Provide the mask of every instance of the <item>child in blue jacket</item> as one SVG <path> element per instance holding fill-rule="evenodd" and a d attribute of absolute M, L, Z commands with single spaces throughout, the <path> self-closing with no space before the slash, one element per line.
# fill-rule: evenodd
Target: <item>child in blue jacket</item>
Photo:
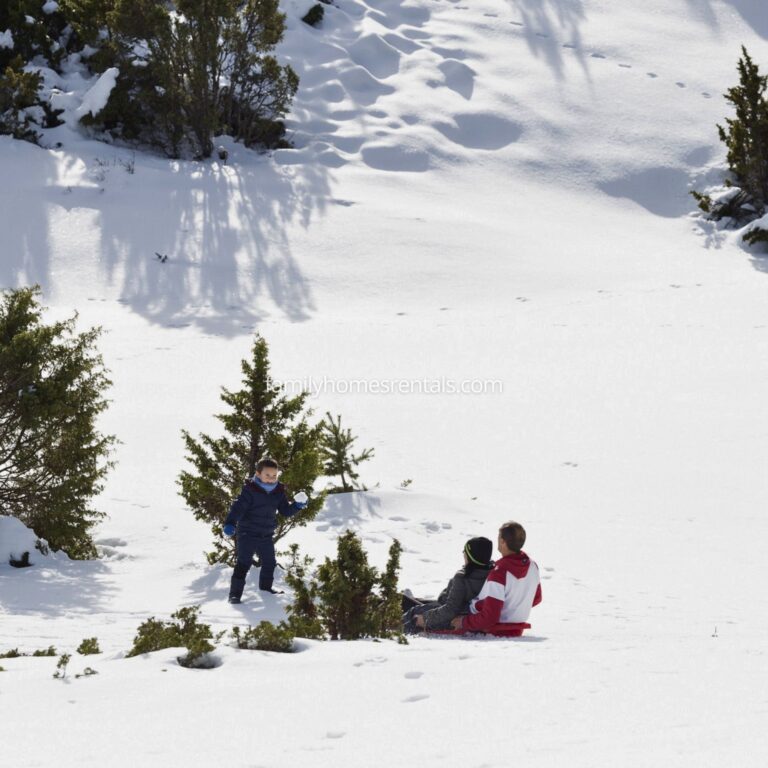
<path fill-rule="evenodd" d="M 259 576 L 259 589 L 266 592 L 277 593 L 272 587 L 276 563 L 273 537 L 277 524 L 277 512 L 288 517 L 305 508 L 306 501 L 296 501 L 289 503 L 284 486 L 278 482 L 279 466 L 275 460 L 267 458 L 258 461 L 253 479 L 246 482 L 240 494 L 231 506 L 223 527 L 224 536 L 230 537 L 237 533 L 236 544 L 236 563 L 231 580 L 229 603 L 240 603 L 248 571 L 252 564 L 254 554 L 258 555 L 261 565 Z"/>

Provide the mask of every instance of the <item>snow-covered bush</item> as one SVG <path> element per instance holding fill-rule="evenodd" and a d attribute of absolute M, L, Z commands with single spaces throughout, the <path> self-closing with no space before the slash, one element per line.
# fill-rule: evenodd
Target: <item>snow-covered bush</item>
<path fill-rule="evenodd" d="M 180 609 L 171 615 L 172 621 L 160 621 L 152 617 L 139 626 L 131 649 L 125 656 L 131 657 L 168 648 L 183 647 L 187 648 L 187 654 L 177 658 L 179 665 L 187 667 L 203 668 L 214 664 L 207 664 L 207 657 L 215 648 L 211 640 L 217 641 L 223 633 L 214 637 L 210 625 L 198 622 L 199 605 Z"/>
<path fill-rule="evenodd" d="M 727 180 L 725 187 L 717 188 L 706 193 L 692 192 L 701 210 L 712 220 L 731 219 L 735 225 L 743 225 L 764 215 L 768 202 L 768 100 L 765 93 L 768 88 L 768 76 L 760 74 L 758 66 L 749 55 L 746 48 L 742 46 L 742 58 L 738 61 L 739 84 L 729 89 L 725 98 L 735 107 L 735 118 L 726 118 L 725 127 L 717 125 L 720 138 L 727 148 L 727 160 L 732 179 Z M 744 241 L 751 244 L 768 241 L 768 231 L 756 225 L 743 234 Z"/>
<path fill-rule="evenodd" d="M 104 515 L 90 506 L 91 499 L 100 492 L 110 464 L 106 459 L 115 438 L 98 433 L 95 422 L 108 405 L 104 395 L 110 383 L 96 346 L 101 330 L 96 328 L 80 333 L 75 332 L 75 318 L 47 325 L 42 322 L 39 288 L 22 288 L 0 294 L 0 508 L 30 527 L 56 550 L 63 549 L 73 558 L 96 557 L 96 549 L 89 532 Z"/>
<path fill-rule="evenodd" d="M 25 64 L 37 59 L 53 67 L 57 67 L 65 51 L 61 40 L 67 36 L 67 24 L 56 3 L 45 3 L 41 0 L 6 0 L 0 4 L 0 71 L 6 67 L 14 57 L 19 56 Z"/>
<path fill-rule="evenodd" d="M 36 142 L 39 137 L 36 127 L 43 127 L 37 122 L 34 107 L 39 108 L 39 93 L 41 86 L 41 78 L 38 73 L 24 71 L 22 57 L 15 57 L 0 74 L 0 134 L 10 135 L 15 138 Z"/>
<path fill-rule="evenodd" d="M 60 124 L 57 111 L 53 110 L 42 92 L 42 77 L 38 68 L 42 65 L 54 67 L 58 65 L 66 49 L 62 43 L 66 36 L 64 19 L 55 7 L 49 4 L 47 10 L 39 0 L 14 0 L 0 4 L 0 134 L 10 135 L 15 138 L 36 142 L 40 138 L 39 129 Z"/>
<path fill-rule="evenodd" d="M 150 0 L 63 0 L 62 6 L 97 73 L 116 66 L 121 73 L 105 107 L 97 116 L 85 115 L 81 121 L 121 139 L 154 145 L 170 156 L 209 157 L 214 149 L 213 136 L 227 132 L 248 146 L 259 144 L 271 147 L 285 145 L 283 118 L 298 87 L 298 77 L 290 67 L 280 65 L 270 53 L 282 38 L 285 24 L 276 0 L 178 0 L 173 5 Z"/>
<path fill-rule="evenodd" d="M 401 636 L 401 600 L 398 588 L 398 577 L 402 547 L 396 539 L 390 547 L 388 560 L 384 573 L 380 574 L 375 567 L 369 565 L 367 555 L 358 536 L 352 531 L 348 530 L 338 538 L 336 559 L 326 558 L 314 573 L 310 572 L 311 562 L 307 557 L 300 561 L 297 546 L 291 546 L 292 562 L 286 573 L 285 580 L 294 591 L 294 601 L 288 608 L 290 628 L 299 636 L 317 636 L 311 629 L 318 627 L 333 640 Z M 311 630 L 308 635 L 303 635 L 302 626 Z"/>
<path fill-rule="evenodd" d="M 254 627 L 250 626 L 244 631 L 237 627 L 232 628 L 231 636 L 237 647 L 241 649 L 257 650 L 288 653 L 293 651 L 294 634 L 289 626 L 282 621 L 275 625 L 268 621 L 263 621 Z"/>

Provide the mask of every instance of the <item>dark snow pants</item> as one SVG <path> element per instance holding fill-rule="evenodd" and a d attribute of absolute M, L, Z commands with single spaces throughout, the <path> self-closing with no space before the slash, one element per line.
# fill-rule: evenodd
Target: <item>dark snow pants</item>
<path fill-rule="evenodd" d="M 428 601 L 420 598 L 416 598 L 405 595 L 401 595 L 401 600 L 403 629 L 406 634 L 416 634 L 424 630 L 415 623 L 416 616 L 423 614 L 436 608 L 440 607 L 440 603 L 436 601 Z M 450 629 L 450 622 L 446 626 L 438 625 L 430 626 L 430 629 Z"/>
<path fill-rule="evenodd" d="M 276 562 L 273 537 L 262 537 L 238 531 L 236 543 L 236 563 L 232 576 L 229 596 L 241 598 L 245 585 L 247 574 L 252 564 L 254 555 L 258 556 L 261 564 L 259 576 L 259 589 L 267 590 L 272 588 Z"/>

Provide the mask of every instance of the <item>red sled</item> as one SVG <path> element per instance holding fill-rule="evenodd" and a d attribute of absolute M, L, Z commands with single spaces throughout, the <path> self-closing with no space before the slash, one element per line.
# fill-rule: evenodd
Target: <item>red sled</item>
<path fill-rule="evenodd" d="M 493 625 L 483 630 L 454 629 L 438 630 L 427 630 L 424 634 L 449 635 L 457 636 L 469 634 L 487 634 L 502 637 L 519 637 L 523 635 L 524 630 L 532 628 L 530 623 L 506 623 L 502 622 Z"/>

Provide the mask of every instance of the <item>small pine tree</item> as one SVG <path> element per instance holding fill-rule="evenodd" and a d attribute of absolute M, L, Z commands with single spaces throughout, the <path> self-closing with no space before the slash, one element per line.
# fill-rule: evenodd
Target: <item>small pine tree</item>
<path fill-rule="evenodd" d="M 324 475 L 331 477 L 339 477 L 341 483 L 329 489 L 329 493 L 337 493 L 366 489 L 358 483 L 359 474 L 356 469 L 358 465 L 374 456 L 374 449 L 366 449 L 356 456 L 351 453 L 352 445 L 357 438 L 353 436 L 350 429 L 342 429 L 341 424 L 341 416 L 337 414 L 336 421 L 328 411 L 321 425 L 322 430 L 321 437 L 322 456 L 324 463 Z"/>
<path fill-rule="evenodd" d="M 293 592 L 293 601 L 286 609 L 289 617 L 288 624 L 295 636 L 316 639 L 323 638 L 324 631 L 317 607 L 318 589 L 317 581 L 310 577 L 313 562 L 310 557 L 300 558 L 298 545 L 294 543 L 289 548 L 291 559 L 285 573 L 285 581 Z"/>
<path fill-rule="evenodd" d="M 256 627 L 249 627 L 243 631 L 238 627 L 234 627 L 231 633 L 232 638 L 239 649 L 270 651 L 274 652 L 289 653 L 293 651 L 294 634 L 289 625 L 282 621 L 275 625 L 268 621 L 261 621 Z"/>
<path fill-rule="evenodd" d="M 101 650 L 98 643 L 98 639 L 95 637 L 82 639 L 83 640 L 76 650 L 77 653 L 83 655 L 91 655 L 100 654 Z"/>
<path fill-rule="evenodd" d="M 4 293 L 0 305 L 0 508 L 18 518 L 56 549 L 64 549 L 72 558 L 91 558 L 97 555 L 90 530 L 104 515 L 90 506 L 90 500 L 102 490 L 102 483 L 111 464 L 107 459 L 115 437 L 102 435 L 96 428 L 97 419 L 108 405 L 103 395 L 111 383 L 95 346 L 101 332 L 98 327 L 77 335 L 74 330 L 76 318 L 47 325 L 42 322 L 38 288 L 24 288 Z"/>
<path fill-rule="evenodd" d="M 768 76 L 761 75 L 758 68 L 749 55 L 746 48 L 742 46 L 742 58 L 738 61 L 739 85 L 729 89 L 724 97 L 736 108 L 736 118 L 726 120 L 726 127 L 718 126 L 719 137 L 726 144 L 728 164 L 737 185 L 749 195 L 758 212 L 763 212 L 768 201 L 768 102 L 765 95 L 768 84 Z"/>
<path fill-rule="evenodd" d="M 216 649 L 211 641 L 217 642 L 224 633 L 214 636 L 210 625 L 198 622 L 199 606 L 191 606 L 180 609 L 171 615 L 172 621 L 159 621 L 152 617 L 139 626 L 131 649 L 125 657 L 131 657 L 172 647 L 186 647 L 188 653 L 176 659 L 182 667 L 200 667 L 205 666 L 204 656 Z"/>
<path fill-rule="evenodd" d="M 300 628 L 303 622 L 312 627 L 319 625 L 332 640 L 341 639 L 353 640 L 368 637 L 392 637 L 401 635 L 401 619 L 397 581 L 400 564 L 401 545 L 396 539 L 390 548 L 388 561 L 384 574 L 380 576 L 376 568 L 369 565 L 367 555 L 358 536 L 348 529 L 338 540 L 336 559 L 326 558 L 313 575 L 307 573 L 311 561 L 306 558 L 297 569 L 298 551 L 293 549 L 294 561 L 285 580 L 294 590 L 295 598 L 288 610 L 290 616 L 289 623 L 298 635 L 302 635 Z"/>
<path fill-rule="evenodd" d="M 223 426 L 225 434 L 217 439 L 204 434 L 196 439 L 183 430 L 188 461 L 194 466 L 192 471 L 182 471 L 178 481 L 181 494 L 197 519 L 210 524 L 214 537 L 213 549 L 207 556 L 209 563 L 235 563 L 234 544 L 223 536 L 222 527 L 232 501 L 237 497 L 245 480 L 253 475 L 258 461 L 267 456 L 274 458 L 282 469 L 281 481 L 292 495 L 302 491 L 311 495 L 315 480 L 321 473 L 320 426 L 310 426 L 307 420 L 312 412 L 305 409 L 307 393 L 287 398 L 270 377 L 267 342 L 257 334 L 253 345 L 251 359 L 242 361 L 242 389 L 232 392 L 224 388 L 221 398 L 229 410 L 216 416 Z M 274 540 L 278 541 L 295 527 L 304 525 L 314 518 L 324 503 L 325 493 L 319 493 L 311 496 L 306 509 L 289 518 L 279 516 Z"/>

